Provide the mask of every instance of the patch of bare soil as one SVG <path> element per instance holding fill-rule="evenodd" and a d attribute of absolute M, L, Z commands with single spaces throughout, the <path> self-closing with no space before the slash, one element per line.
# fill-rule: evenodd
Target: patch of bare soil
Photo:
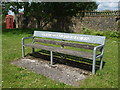
<path fill-rule="evenodd" d="M 32 54 L 34 55 L 29 55 L 24 58 L 22 58 L 11 63 L 16 65 L 17 65 L 17 66 L 26 68 L 27 69 L 37 73 L 43 75 L 52 79 L 66 84 L 75 86 L 79 86 L 80 84 L 80 80 L 82 80 L 86 79 L 90 71 L 88 70 L 91 69 L 91 66 L 84 64 L 81 65 L 81 63 L 76 62 L 65 59 L 61 59 L 61 58 L 54 57 L 54 62 L 55 64 L 51 66 L 50 63 L 50 59 L 49 55 L 45 55 L 37 53 Z"/>

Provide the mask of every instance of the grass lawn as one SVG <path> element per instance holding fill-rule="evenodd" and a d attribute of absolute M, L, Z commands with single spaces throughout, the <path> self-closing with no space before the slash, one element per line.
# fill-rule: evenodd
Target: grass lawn
<path fill-rule="evenodd" d="M 23 68 L 18 67 L 14 65 L 11 65 L 10 63 L 15 60 L 21 58 L 21 38 L 24 37 L 31 36 L 33 32 L 31 31 L 24 31 L 24 32 L 21 30 L 8 30 L 10 31 L 6 30 L 8 31 L 3 31 L 2 38 L 2 87 L 5 88 L 76 88 L 76 87 L 71 86 L 60 83 L 50 79 L 42 75 L 40 75 L 30 71 Z M 94 76 L 90 76 L 85 80 L 79 83 L 82 85 L 78 88 L 118 88 L 118 46 L 117 39 L 115 38 L 107 38 L 106 43 L 104 57 L 105 65 L 103 69 L 102 70 L 98 70 Z M 25 50 L 28 52 L 31 52 L 31 50 L 29 49 Z"/>

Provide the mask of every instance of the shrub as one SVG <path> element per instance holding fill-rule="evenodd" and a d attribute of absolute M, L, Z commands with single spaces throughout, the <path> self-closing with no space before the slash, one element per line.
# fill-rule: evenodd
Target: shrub
<path fill-rule="evenodd" d="M 92 30 L 84 27 L 82 31 L 83 34 L 96 35 L 101 36 L 112 37 L 116 37 L 116 38 L 120 37 L 120 33 L 117 31 L 102 31 Z"/>
<path fill-rule="evenodd" d="M 119 33 L 116 31 L 110 33 L 110 37 L 119 37 Z"/>

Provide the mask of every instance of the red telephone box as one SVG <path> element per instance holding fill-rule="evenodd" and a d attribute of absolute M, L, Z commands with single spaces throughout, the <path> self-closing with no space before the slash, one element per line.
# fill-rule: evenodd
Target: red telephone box
<path fill-rule="evenodd" d="M 13 29 L 14 27 L 14 19 L 12 15 L 6 15 L 6 29 Z"/>

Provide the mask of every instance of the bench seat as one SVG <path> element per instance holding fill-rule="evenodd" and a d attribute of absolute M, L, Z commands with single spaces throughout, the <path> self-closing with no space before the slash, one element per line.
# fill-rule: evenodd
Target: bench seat
<path fill-rule="evenodd" d="M 93 55 L 93 53 L 91 53 L 79 51 L 72 50 L 58 47 L 48 46 L 37 44 L 25 44 L 25 46 L 35 48 L 42 49 L 55 52 L 67 54 L 76 56 L 84 58 L 92 59 Z"/>

